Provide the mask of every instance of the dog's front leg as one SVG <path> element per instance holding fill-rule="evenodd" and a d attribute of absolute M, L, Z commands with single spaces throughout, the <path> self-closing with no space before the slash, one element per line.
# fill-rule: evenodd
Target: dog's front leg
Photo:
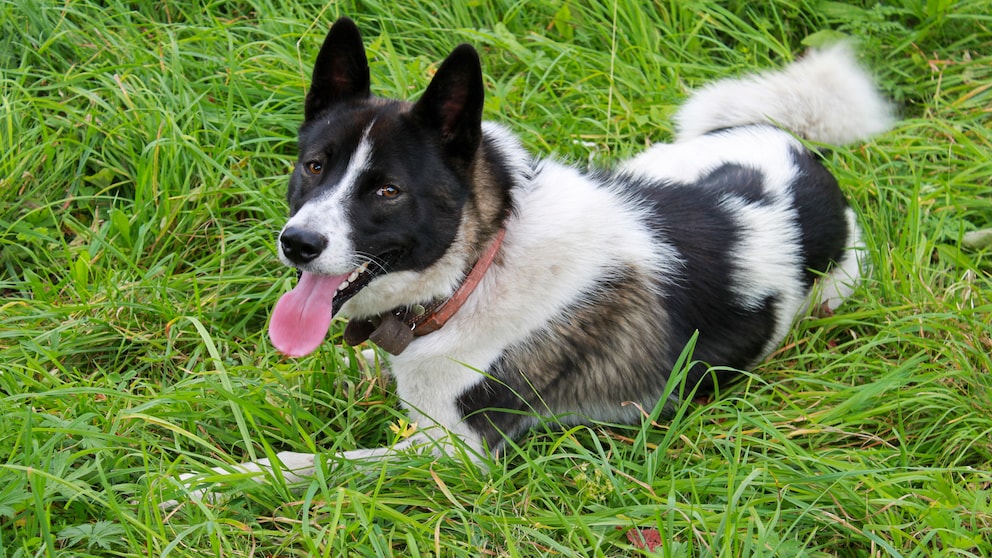
<path fill-rule="evenodd" d="M 314 472 L 315 454 L 300 453 L 284 451 L 276 454 L 276 458 L 279 464 L 278 468 L 284 480 L 288 483 L 296 483 L 312 477 Z M 274 469 L 269 459 L 261 459 L 256 462 L 245 462 L 234 467 L 233 471 L 222 467 L 216 467 L 212 469 L 220 474 L 255 473 L 271 474 Z M 260 481 L 264 475 L 257 475 L 252 478 Z"/>
<path fill-rule="evenodd" d="M 312 476 L 314 472 L 315 454 L 288 452 L 278 452 L 276 456 L 283 479 L 290 484 L 300 482 Z M 266 476 L 272 474 L 274 470 L 271 460 L 266 458 L 253 462 L 245 462 L 237 465 L 213 467 L 212 471 L 221 476 L 244 474 L 252 474 L 252 479 L 260 483 Z M 196 473 L 184 473 L 179 476 L 180 481 L 188 490 L 187 495 L 190 500 L 197 501 L 205 499 L 209 502 L 214 502 L 220 500 L 220 495 L 211 491 L 209 488 L 189 489 L 192 484 L 184 481 L 201 476 Z M 159 504 L 160 509 L 167 510 L 173 509 L 180 504 L 180 500 L 170 500 Z"/>
<path fill-rule="evenodd" d="M 291 484 L 303 482 L 314 476 L 316 454 L 283 451 L 276 454 L 275 458 L 278 463 L 275 465 L 267 458 L 252 462 L 246 462 L 231 466 L 221 466 L 210 469 L 220 476 L 245 474 L 257 482 L 264 482 L 267 477 L 278 471 L 284 481 Z M 415 435 L 392 446 L 379 448 L 351 450 L 337 454 L 336 459 L 355 462 L 376 462 L 406 451 L 424 446 L 429 441 L 425 436 Z M 183 473 L 178 478 L 187 489 L 188 499 L 194 501 L 205 500 L 212 503 L 221 500 L 221 495 L 208 488 L 191 489 L 192 483 L 184 482 L 202 476 L 196 473 Z M 180 499 L 165 501 L 158 506 L 163 510 L 170 510 L 179 506 Z"/>

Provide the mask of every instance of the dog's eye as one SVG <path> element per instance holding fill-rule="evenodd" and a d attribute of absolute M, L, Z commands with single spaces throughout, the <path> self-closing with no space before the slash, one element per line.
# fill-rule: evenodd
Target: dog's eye
<path fill-rule="evenodd" d="M 305 167 L 308 172 L 313 175 L 317 175 L 321 174 L 323 168 L 322 164 L 318 161 L 310 161 L 305 163 Z"/>
<path fill-rule="evenodd" d="M 401 193 L 400 189 L 396 185 L 388 184 L 381 187 L 376 191 L 376 195 L 385 198 L 389 199 L 396 198 Z"/>

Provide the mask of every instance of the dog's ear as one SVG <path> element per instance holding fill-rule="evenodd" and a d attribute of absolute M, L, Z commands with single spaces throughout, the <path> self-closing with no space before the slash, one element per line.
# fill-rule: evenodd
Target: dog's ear
<path fill-rule="evenodd" d="M 333 104 L 349 100 L 370 97 L 370 76 L 368 63 L 360 33 L 355 23 L 350 18 L 342 17 L 333 24 L 325 38 L 314 65 L 311 86 L 305 101 L 305 119 L 309 121 Z"/>
<path fill-rule="evenodd" d="M 422 97 L 413 108 L 413 114 L 425 124 L 439 131 L 442 143 L 448 154 L 465 159 L 472 158 L 481 140 L 481 127 L 484 98 L 484 90 L 480 60 L 474 48 L 464 43 L 454 49 L 441 65 Z"/>

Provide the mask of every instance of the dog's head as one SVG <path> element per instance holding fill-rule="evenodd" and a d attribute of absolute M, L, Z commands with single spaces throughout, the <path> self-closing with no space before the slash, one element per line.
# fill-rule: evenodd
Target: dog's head
<path fill-rule="evenodd" d="M 278 238 L 279 259 L 302 272 L 298 286 L 278 301 L 270 325 L 270 337 L 279 350 L 294 357 L 312 352 L 325 336 L 333 315 L 346 304 L 349 315 L 365 317 L 383 313 L 395 307 L 443 295 L 464 267 L 453 247 L 464 230 L 465 207 L 474 203 L 473 183 L 482 135 L 481 121 L 484 96 L 480 63 L 476 50 L 466 44 L 458 47 L 444 60 L 422 97 L 415 103 L 377 98 L 370 94 L 369 67 L 359 31 L 352 21 L 343 17 L 331 27 L 316 59 L 311 86 L 304 103 L 305 120 L 299 131 L 299 156 L 289 183 L 288 198 L 290 217 Z"/>

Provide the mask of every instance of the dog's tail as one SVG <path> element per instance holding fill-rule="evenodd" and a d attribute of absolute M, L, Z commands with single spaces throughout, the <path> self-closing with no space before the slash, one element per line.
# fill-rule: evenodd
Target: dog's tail
<path fill-rule="evenodd" d="M 842 43 L 820 50 L 814 50 L 781 70 L 719 81 L 696 92 L 675 116 L 680 141 L 721 129 L 759 123 L 770 123 L 786 129 L 805 139 L 820 143 L 840 145 L 866 139 L 889 128 L 894 120 L 892 107 L 878 91 L 871 76 L 859 66 L 849 45 Z"/>

